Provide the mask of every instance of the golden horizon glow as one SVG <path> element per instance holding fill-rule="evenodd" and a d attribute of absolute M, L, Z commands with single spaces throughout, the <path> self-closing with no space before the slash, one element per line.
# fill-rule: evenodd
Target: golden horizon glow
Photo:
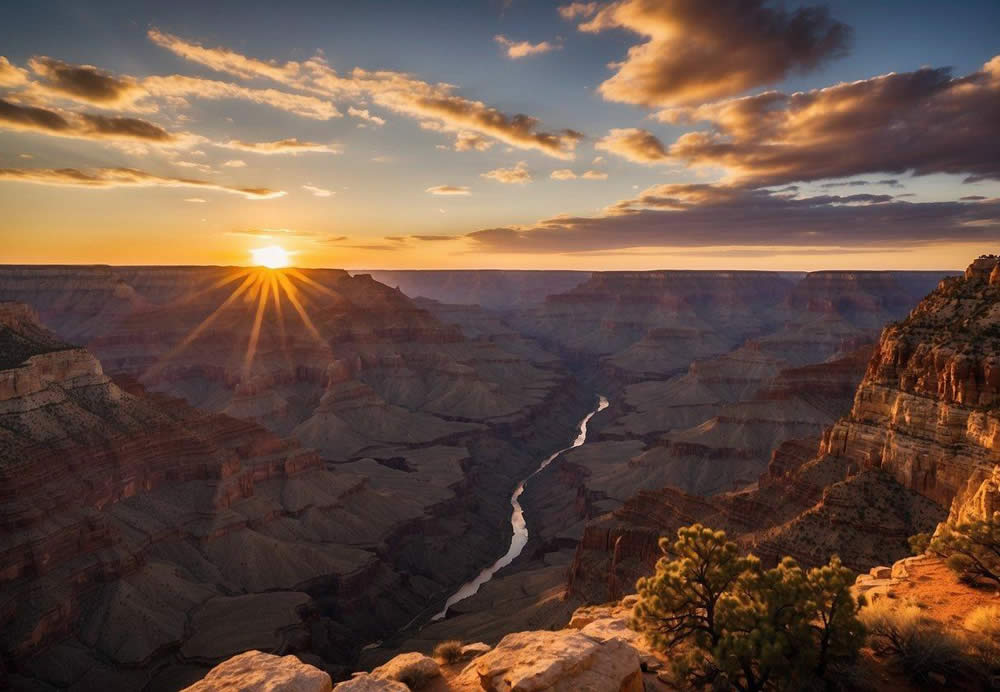
<path fill-rule="evenodd" d="M 283 248 L 277 245 L 273 245 L 265 247 L 250 250 L 251 257 L 254 265 L 274 269 L 283 268 L 289 266 L 290 254 Z"/>

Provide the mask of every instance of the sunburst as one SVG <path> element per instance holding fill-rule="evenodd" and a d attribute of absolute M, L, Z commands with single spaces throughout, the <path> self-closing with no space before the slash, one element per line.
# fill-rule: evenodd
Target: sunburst
<path fill-rule="evenodd" d="M 248 312 L 249 334 L 240 369 L 241 380 L 250 379 L 262 332 L 270 327 L 275 328 L 279 346 L 286 364 L 291 366 L 292 360 L 289 350 L 289 336 L 284 305 L 289 303 L 313 341 L 329 351 L 330 345 L 320 332 L 308 311 L 308 303 L 301 289 L 306 288 L 312 292 L 334 297 L 337 293 L 296 268 L 285 267 L 289 254 L 277 245 L 252 251 L 255 267 L 236 270 L 206 288 L 188 295 L 183 301 L 188 302 L 210 291 L 234 282 L 239 282 L 230 294 L 196 326 L 141 376 L 144 381 L 155 379 L 169 364 L 212 327 L 222 313 L 242 298 L 242 302 L 255 304 L 251 318 Z"/>

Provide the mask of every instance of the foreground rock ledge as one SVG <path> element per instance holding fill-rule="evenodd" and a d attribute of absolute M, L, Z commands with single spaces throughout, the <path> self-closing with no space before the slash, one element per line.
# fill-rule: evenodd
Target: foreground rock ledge
<path fill-rule="evenodd" d="M 328 674 L 312 666 L 302 663 L 295 655 L 277 656 L 252 650 L 231 658 L 212 669 L 202 680 L 187 688 L 182 692 L 329 692 L 332 688 L 332 681 Z"/>

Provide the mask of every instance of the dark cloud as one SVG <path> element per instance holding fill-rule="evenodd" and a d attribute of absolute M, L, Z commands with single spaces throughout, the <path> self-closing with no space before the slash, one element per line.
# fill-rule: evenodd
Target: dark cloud
<path fill-rule="evenodd" d="M 429 242 L 455 240 L 457 236 L 441 235 L 413 235 L 412 238 L 416 240 Z"/>
<path fill-rule="evenodd" d="M 266 188 L 234 187 L 203 180 L 162 176 L 132 168 L 115 167 L 84 170 L 73 168 L 60 168 L 0 169 L 0 182 L 5 181 L 19 182 L 43 185 L 78 187 L 96 189 L 105 189 L 121 187 L 183 187 L 209 189 L 242 195 L 249 199 L 267 199 L 282 196 L 286 193 Z"/>
<path fill-rule="evenodd" d="M 29 61 L 29 65 L 34 73 L 46 80 L 46 88 L 50 90 L 77 100 L 104 106 L 117 106 L 129 103 L 145 94 L 144 90 L 131 77 L 118 77 L 90 65 L 75 65 L 48 57 L 34 57 Z"/>
<path fill-rule="evenodd" d="M 661 116 L 672 122 L 707 122 L 710 129 L 683 134 L 667 151 L 672 159 L 692 164 L 726 168 L 730 181 L 756 186 L 878 173 L 949 173 L 969 176 L 965 180 L 1000 179 L 1000 137 L 996 137 L 1000 116 L 1000 55 L 988 62 L 981 71 L 954 79 L 947 68 L 925 68 L 912 72 L 886 75 L 794 94 L 773 92 L 686 109 L 676 109 Z"/>
<path fill-rule="evenodd" d="M 861 187 L 873 185 L 880 185 L 892 187 L 897 187 L 901 185 L 897 179 L 884 179 L 876 181 L 862 180 L 838 181 L 823 183 L 820 187 L 825 188 L 848 187 Z"/>
<path fill-rule="evenodd" d="M 175 137 L 159 126 L 144 120 L 125 117 L 112 117 L 90 114 L 83 114 L 79 116 L 87 126 L 87 130 L 99 136 L 116 137 L 121 137 L 164 142 L 172 141 Z"/>
<path fill-rule="evenodd" d="M 912 203 L 898 201 L 889 195 L 820 195 L 801 199 L 762 190 L 706 184 L 665 185 L 651 187 L 635 198 L 621 201 L 596 217 L 562 216 L 544 220 L 530 227 L 506 227 L 485 229 L 467 235 L 487 252 L 563 253 L 617 250 L 648 247 L 747 246 L 828 247 L 859 246 L 910 247 L 923 244 L 952 241 L 1000 241 L 1000 202 L 963 203 L 959 202 Z"/>
<path fill-rule="evenodd" d="M 0 122 L 15 126 L 19 129 L 47 131 L 61 133 L 72 129 L 70 122 L 57 112 L 42 108 L 15 104 L 0 98 Z"/>
<path fill-rule="evenodd" d="M 593 18 L 579 26 L 580 31 L 593 32 L 623 28 L 648 38 L 646 42 L 631 47 L 623 61 L 615 65 L 617 72 L 599 86 L 600 92 L 607 100 L 651 106 L 674 106 L 733 96 L 758 86 L 779 81 L 793 72 L 810 70 L 830 59 L 845 54 L 851 37 L 851 28 L 831 18 L 824 7 L 804 7 L 789 11 L 779 7 L 770 7 L 762 0 L 619 0 L 596 9 L 592 3 L 574 3 L 559 10 L 567 18 L 594 14 Z"/>
<path fill-rule="evenodd" d="M 966 195 L 968 196 L 963 196 L 959 198 L 962 201 L 979 201 L 987 199 L 987 197 L 980 195 Z"/>
<path fill-rule="evenodd" d="M 59 112 L 48 109 L 17 104 L 0 99 L 0 128 L 30 131 L 45 134 L 84 139 L 114 139 L 137 140 L 150 143 L 177 143 L 182 138 L 168 132 L 159 126 L 147 121 L 135 118 Z"/>

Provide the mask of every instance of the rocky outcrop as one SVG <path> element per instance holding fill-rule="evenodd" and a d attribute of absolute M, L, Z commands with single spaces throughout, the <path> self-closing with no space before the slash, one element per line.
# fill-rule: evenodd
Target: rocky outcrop
<path fill-rule="evenodd" d="M 294 656 L 281 657 L 252 650 L 229 659 L 215 667 L 200 681 L 189 687 L 185 688 L 185 692 L 329 692 L 332 688 L 332 682 L 328 674 L 302 662 Z"/>

